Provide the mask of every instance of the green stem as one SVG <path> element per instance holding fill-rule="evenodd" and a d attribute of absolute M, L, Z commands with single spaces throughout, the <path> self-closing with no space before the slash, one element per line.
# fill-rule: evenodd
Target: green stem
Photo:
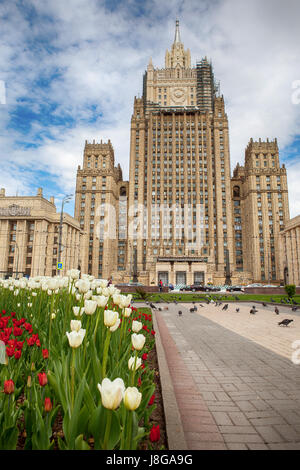
<path fill-rule="evenodd" d="M 72 415 L 74 404 L 74 397 L 75 379 L 75 348 L 72 348 L 72 355 L 71 374 L 71 413 Z"/>
<path fill-rule="evenodd" d="M 132 372 L 131 385 L 132 386 L 134 386 L 134 379 L 136 371 L 136 367 L 137 355 L 138 351 L 136 349 L 135 351 L 135 355 L 134 368 Z"/>
<path fill-rule="evenodd" d="M 107 450 L 109 436 L 110 434 L 111 425 L 112 417 L 112 411 L 110 410 L 108 410 L 107 420 L 105 433 L 103 445 L 103 450 Z"/>
<path fill-rule="evenodd" d="M 129 450 L 131 449 L 132 431 L 132 413 L 130 410 L 128 413 L 128 423 L 127 440 L 127 444 L 125 450 Z"/>
<path fill-rule="evenodd" d="M 94 334 L 94 341 L 96 344 L 96 338 L 98 326 L 99 321 L 101 314 L 101 310 L 99 307 L 99 311 L 98 313 L 95 327 Z"/>
<path fill-rule="evenodd" d="M 111 332 L 109 328 L 107 330 L 106 337 L 104 345 L 103 361 L 102 370 L 102 378 L 105 378 L 106 376 L 106 366 L 107 362 L 109 345 L 111 336 Z"/>

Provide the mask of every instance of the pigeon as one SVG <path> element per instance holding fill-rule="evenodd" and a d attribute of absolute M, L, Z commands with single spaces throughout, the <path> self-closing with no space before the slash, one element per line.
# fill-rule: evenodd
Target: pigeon
<path fill-rule="evenodd" d="M 278 316 L 279 314 L 279 310 L 276 305 L 275 310 L 275 312 Z"/>
<path fill-rule="evenodd" d="M 236 308 L 236 312 L 239 312 L 241 310 L 238 308 Z"/>
<path fill-rule="evenodd" d="M 239 300 L 239 297 L 237 296 L 235 296 L 235 300 Z"/>
<path fill-rule="evenodd" d="M 194 312 L 194 308 L 190 308 L 190 311 L 191 313 Z"/>
<path fill-rule="evenodd" d="M 178 311 L 178 315 L 181 316 L 182 315 L 182 311 Z"/>
<path fill-rule="evenodd" d="M 221 309 L 223 310 L 227 310 L 228 308 L 228 304 L 225 304 L 223 308 Z"/>
<path fill-rule="evenodd" d="M 293 319 L 286 319 L 282 320 L 282 321 L 277 324 L 279 325 L 288 326 L 292 321 L 293 323 Z"/>
<path fill-rule="evenodd" d="M 250 314 L 254 314 L 258 311 L 254 308 L 256 307 L 252 308 L 250 311 Z"/>
<path fill-rule="evenodd" d="M 298 307 L 294 306 L 292 307 L 292 311 L 297 311 Z"/>
<path fill-rule="evenodd" d="M 201 304 L 199 304 L 199 307 L 203 307 L 203 305 Z"/>
<path fill-rule="evenodd" d="M 265 308 L 267 305 L 267 304 L 263 302 L 262 304 Z"/>
<path fill-rule="evenodd" d="M 272 302 L 277 302 L 272 298 L 270 298 L 271 303 Z"/>
<path fill-rule="evenodd" d="M 177 304 L 178 303 L 177 300 L 174 300 L 174 303 Z"/>
<path fill-rule="evenodd" d="M 153 303 L 150 303 L 150 307 L 154 309 L 158 309 L 157 308 Z"/>
<path fill-rule="evenodd" d="M 158 310 L 161 311 L 162 311 L 162 308 L 159 307 Z"/>

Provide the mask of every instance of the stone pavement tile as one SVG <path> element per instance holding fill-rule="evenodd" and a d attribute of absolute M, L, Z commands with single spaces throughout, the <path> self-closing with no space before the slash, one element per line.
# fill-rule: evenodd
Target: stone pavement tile
<path fill-rule="evenodd" d="M 229 450 L 248 450 L 248 448 L 245 444 L 241 443 L 228 443 L 227 446 Z"/>
<path fill-rule="evenodd" d="M 235 401 L 236 406 L 240 408 L 243 412 L 247 412 L 254 411 L 256 412 L 257 410 L 251 402 L 244 400 L 240 401 L 239 399 L 239 401 Z"/>
<path fill-rule="evenodd" d="M 234 412 L 238 412 L 240 411 L 233 403 L 232 405 L 228 404 L 223 404 L 216 402 L 212 402 L 211 404 L 207 402 L 206 403 L 210 412 L 223 412 L 227 413 Z"/>
<path fill-rule="evenodd" d="M 218 411 L 216 412 L 212 412 L 213 417 L 217 425 L 221 426 L 224 425 L 232 425 L 232 422 L 227 413 L 223 412 L 218 412 Z"/>
<path fill-rule="evenodd" d="M 276 411 L 272 409 L 267 409 L 269 410 L 257 411 L 258 410 L 252 411 L 245 411 L 245 416 L 250 420 L 254 419 L 267 418 L 274 418 L 278 417 L 281 418 L 281 415 Z"/>
<path fill-rule="evenodd" d="M 269 447 L 265 444 L 260 444 L 251 443 L 247 444 L 247 445 L 250 451 L 251 450 L 269 450 Z"/>
<path fill-rule="evenodd" d="M 245 434 L 257 434 L 257 432 L 255 428 L 251 426 L 245 426 L 227 425 L 221 425 L 223 426 L 218 426 L 218 428 L 222 435 L 225 434 L 240 434 L 238 433 Z"/>
<path fill-rule="evenodd" d="M 233 443 L 242 443 L 246 444 L 253 443 L 264 443 L 263 439 L 257 434 L 224 434 L 223 436 L 226 444 Z"/>
<path fill-rule="evenodd" d="M 266 401 L 257 399 L 258 400 L 250 400 L 251 404 L 259 411 L 261 411 L 269 409 L 272 407 L 271 404 L 270 404 L 267 402 Z"/>
<path fill-rule="evenodd" d="M 269 401 L 270 405 L 268 406 L 273 406 L 271 407 L 279 411 L 280 410 L 291 410 L 295 408 L 295 401 L 286 399 L 287 400 L 275 400 Z M 299 406 L 298 410 L 300 410 L 300 405 L 297 406 Z"/>
<path fill-rule="evenodd" d="M 242 412 L 228 412 L 229 416 L 233 423 L 238 426 L 250 426 L 251 424 Z"/>
<path fill-rule="evenodd" d="M 278 415 L 277 416 L 267 417 L 265 417 L 250 419 L 249 420 L 253 426 L 257 426 L 280 425 L 287 425 L 286 422 L 282 416 Z"/>
<path fill-rule="evenodd" d="M 222 385 L 223 389 L 227 392 L 237 391 L 238 390 L 237 386 L 232 383 L 222 383 Z"/>
<path fill-rule="evenodd" d="M 199 420 L 193 420 L 193 421 L 185 419 L 183 415 L 182 420 L 184 432 L 185 432 L 187 436 L 189 432 L 203 435 L 206 434 L 214 435 L 218 433 L 218 429 L 216 425 L 214 423 L 212 424 L 204 424 L 200 421 L 199 423 Z"/>
<path fill-rule="evenodd" d="M 284 439 L 286 441 L 299 441 L 300 439 L 300 432 L 294 427 L 290 425 L 284 424 L 277 424 L 273 426 L 281 435 Z"/>
<path fill-rule="evenodd" d="M 217 442 L 201 442 L 197 440 L 190 440 L 188 443 L 188 449 L 191 450 L 227 450 L 225 443 Z"/>
<path fill-rule="evenodd" d="M 232 402 L 231 398 L 228 396 L 226 392 L 214 392 L 216 397 L 219 403 L 220 402 Z"/>
<path fill-rule="evenodd" d="M 198 387 L 200 391 L 207 392 L 222 392 L 223 390 L 221 386 L 222 385 L 216 384 L 204 384 L 198 383 Z"/>
<path fill-rule="evenodd" d="M 265 443 L 269 444 L 270 443 L 274 443 L 285 442 L 285 438 L 284 440 L 281 435 L 271 426 L 256 426 L 256 428 L 257 432 L 261 435 Z"/>
<path fill-rule="evenodd" d="M 271 443 L 269 444 L 269 448 L 272 450 L 300 450 L 300 442 L 296 442 L 294 443 Z"/>
<path fill-rule="evenodd" d="M 296 411 L 296 410 L 278 410 L 278 412 L 285 420 L 288 424 L 295 425 L 300 425 L 300 416 Z M 300 409 L 297 410 L 299 411 L 300 411 Z"/>
<path fill-rule="evenodd" d="M 218 432 L 186 432 L 185 435 L 186 435 L 187 443 L 190 441 L 211 442 L 224 442 L 222 435 Z"/>
<path fill-rule="evenodd" d="M 205 402 L 210 401 L 217 401 L 217 399 L 214 393 L 212 392 L 205 392 L 201 391 L 201 395 L 203 399 Z"/>

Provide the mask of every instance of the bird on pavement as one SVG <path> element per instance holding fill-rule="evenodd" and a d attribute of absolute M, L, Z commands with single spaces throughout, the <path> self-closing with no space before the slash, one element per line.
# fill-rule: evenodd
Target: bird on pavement
<path fill-rule="evenodd" d="M 282 320 L 282 321 L 277 324 L 279 325 L 288 326 L 292 321 L 293 323 L 293 319 L 286 319 Z"/>
<path fill-rule="evenodd" d="M 267 304 L 263 302 L 262 304 L 265 308 L 267 305 Z"/>
<path fill-rule="evenodd" d="M 153 303 L 150 303 L 150 307 L 154 309 L 158 309 L 157 308 Z"/>
<path fill-rule="evenodd" d="M 199 307 L 203 307 L 203 305 L 201 304 L 199 304 Z"/>
<path fill-rule="evenodd" d="M 250 314 L 256 314 L 257 311 L 254 306 L 250 311 Z"/>
<path fill-rule="evenodd" d="M 190 308 L 190 311 L 191 313 L 195 311 L 194 308 Z"/>
<path fill-rule="evenodd" d="M 279 315 L 279 310 L 277 306 L 276 306 L 274 311 L 275 311 L 276 314 Z"/>
<path fill-rule="evenodd" d="M 298 307 L 294 306 L 293 306 L 291 310 L 293 311 L 297 311 Z"/>
<path fill-rule="evenodd" d="M 178 311 L 178 315 L 181 316 L 182 315 L 182 311 Z"/>
<path fill-rule="evenodd" d="M 238 308 L 236 308 L 236 312 L 239 312 L 241 310 Z"/>
<path fill-rule="evenodd" d="M 222 309 L 223 310 L 227 310 L 228 308 L 228 304 L 225 304 Z"/>

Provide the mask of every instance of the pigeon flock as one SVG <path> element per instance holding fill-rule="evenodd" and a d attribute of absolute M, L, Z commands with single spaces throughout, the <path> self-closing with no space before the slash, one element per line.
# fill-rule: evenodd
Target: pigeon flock
<path fill-rule="evenodd" d="M 220 300 L 208 298 L 205 300 L 207 304 L 214 304 L 215 307 L 219 307 L 222 306 L 222 311 L 226 311 L 230 308 L 228 303 L 223 304 Z M 146 302 L 147 306 L 148 305 L 154 310 L 162 311 L 163 310 L 168 310 L 168 307 L 157 307 L 154 303 L 150 302 Z M 278 323 L 279 326 L 283 326 L 287 327 L 295 320 L 286 318 L 279 322 Z M 189 308 L 190 313 L 197 312 L 198 310 L 197 305 L 196 307 L 196 302 L 193 302 L 193 307 Z M 249 313 L 254 316 L 258 311 L 258 310 L 254 304 Z M 298 308 L 295 304 L 297 302 L 292 302 L 294 303 L 291 309 L 294 313 Z M 276 315 L 280 314 L 279 310 L 277 306 L 275 306 L 274 311 Z M 178 316 L 181 317 L 184 313 L 180 310 L 178 310 Z M 235 310 L 236 314 L 240 312 L 240 308 L 236 307 Z M 157 302 L 164 302 L 168 304 L 172 302 L 165 301 L 162 299 Z M 267 303 L 262 302 L 262 307 L 268 307 Z M 178 301 L 174 299 L 174 304 L 178 306 Z M 199 304 L 199 307 L 205 307 L 201 304 Z M 273 298 L 269 299 L 274 302 L 275 302 Z M 237 297 L 236 300 L 240 300 Z M 178 298 L 181 300 L 181 297 Z"/>

